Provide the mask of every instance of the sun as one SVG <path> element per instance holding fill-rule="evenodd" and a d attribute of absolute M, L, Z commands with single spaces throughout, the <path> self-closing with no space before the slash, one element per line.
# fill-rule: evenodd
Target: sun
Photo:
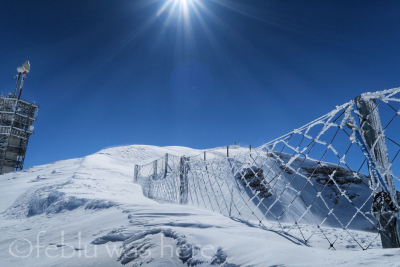
<path fill-rule="evenodd" d="M 165 17 L 166 23 L 170 24 L 177 21 L 182 22 L 187 22 L 190 18 L 190 11 L 196 8 L 196 4 L 201 0 L 166 0 L 161 6 L 158 11 L 157 14 L 158 17 Z"/>

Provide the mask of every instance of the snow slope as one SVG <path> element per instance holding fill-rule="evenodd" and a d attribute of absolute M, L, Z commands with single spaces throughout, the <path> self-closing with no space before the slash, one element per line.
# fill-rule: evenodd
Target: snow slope
<path fill-rule="evenodd" d="M 131 146 L 110 148 L 80 159 L 65 160 L 46 165 L 33 167 L 23 171 L 0 176 L 0 266 L 121 266 L 125 264 L 129 266 L 327 266 L 400 266 L 400 249 L 380 250 L 380 239 L 376 239 L 372 250 L 364 251 L 352 251 L 353 244 L 350 237 L 340 236 L 339 240 L 341 251 L 333 251 L 318 245 L 318 238 L 314 246 L 307 246 L 297 239 L 277 229 L 267 231 L 207 210 L 186 206 L 158 203 L 143 196 L 141 187 L 132 182 L 135 164 L 144 164 L 160 157 L 166 153 L 179 156 L 183 155 L 190 156 L 200 154 L 197 150 L 180 147 L 161 147 L 137 145 Z M 368 241 L 372 238 L 369 232 L 354 231 L 354 233 Z M 329 229 L 335 235 L 336 228 Z"/>

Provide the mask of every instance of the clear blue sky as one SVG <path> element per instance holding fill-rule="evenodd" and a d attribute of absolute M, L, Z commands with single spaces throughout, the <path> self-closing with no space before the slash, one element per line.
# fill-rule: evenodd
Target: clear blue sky
<path fill-rule="evenodd" d="M 400 86 L 400 1 L 376 1 L 226 0 L 195 0 L 196 9 L 175 13 L 168 21 L 169 7 L 161 9 L 166 0 L 70 0 L 66 1 L 14 0 L 0 2 L 0 91 L 6 93 L 14 91 L 16 68 L 28 59 L 31 63 L 31 70 L 24 85 L 23 98 L 40 104 L 39 116 L 28 149 L 25 167 L 88 155 L 110 146 L 140 144 L 163 146 L 178 145 L 202 149 L 236 143 L 258 146 L 297 128 L 326 113 L 363 92 L 381 90 Z"/>

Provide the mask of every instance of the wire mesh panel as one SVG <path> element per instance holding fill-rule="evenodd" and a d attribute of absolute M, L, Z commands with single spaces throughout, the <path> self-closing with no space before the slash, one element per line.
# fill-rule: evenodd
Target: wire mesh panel
<path fill-rule="evenodd" d="M 400 129 L 400 100 L 396 98 L 400 90 L 394 89 L 386 91 L 366 94 L 341 106 L 322 117 L 286 135 L 254 149 L 237 146 L 217 148 L 211 151 L 206 151 L 194 157 L 177 157 L 172 164 L 168 155 L 150 164 L 138 168 L 138 181 L 142 186 L 144 195 L 161 202 L 188 204 L 206 209 L 271 230 L 289 233 L 291 238 L 310 245 L 323 246 L 333 249 L 366 249 L 376 247 L 398 247 L 398 213 L 397 192 L 395 188 L 400 182 L 395 174 L 400 171 L 395 162 L 400 152 L 400 141 L 397 134 Z"/>
<path fill-rule="evenodd" d="M 161 203 L 180 203 L 179 198 L 180 200 L 179 186 L 180 182 L 179 178 L 180 170 L 180 157 L 174 156 L 167 154 L 159 159 L 153 162 L 138 168 L 136 181 L 141 185 L 144 195 Z"/>

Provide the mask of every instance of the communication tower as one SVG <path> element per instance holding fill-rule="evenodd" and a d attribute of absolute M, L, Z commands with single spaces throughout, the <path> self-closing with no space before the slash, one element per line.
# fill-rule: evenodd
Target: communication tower
<path fill-rule="evenodd" d="M 23 169 L 23 166 L 29 138 L 34 132 L 33 122 L 36 121 L 37 113 L 39 108 L 34 102 L 30 103 L 21 99 L 21 95 L 24 82 L 26 75 L 30 70 L 30 65 L 27 60 L 22 66 L 17 68 L 18 74 L 16 87 L 13 95 L 10 93 L 6 96 L 0 95 L 0 174 L 21 170 Z"/>

